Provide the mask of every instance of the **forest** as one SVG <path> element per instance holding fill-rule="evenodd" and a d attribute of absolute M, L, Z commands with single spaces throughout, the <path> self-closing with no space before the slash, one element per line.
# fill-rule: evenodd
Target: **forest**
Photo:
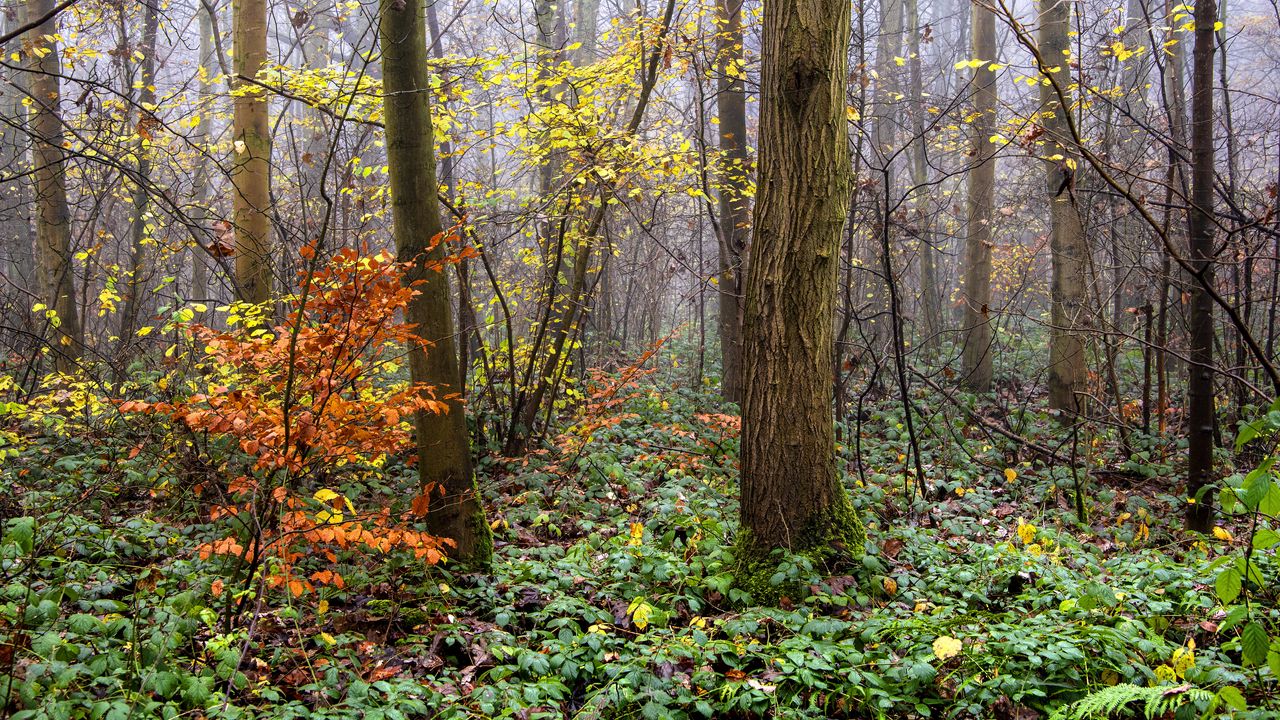
<path fill-rule="evenodd" d="M 437 719 L 1272 720 L 1280 715 L 1280 5 L 1278 0 L 489 0 L 0 0 L 0 720 Z"/>

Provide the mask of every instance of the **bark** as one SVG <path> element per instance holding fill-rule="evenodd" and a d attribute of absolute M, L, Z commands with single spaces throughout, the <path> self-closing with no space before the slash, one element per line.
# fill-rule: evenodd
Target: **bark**
<path fill-rule="evenodd" d="M 234 98 L 233 133 L 235 154 L 231 177 L 234 188 L 235 264 L 238 299 L 253 303 L 264 303 L 270 298 L 272 287 L 270 200 L 270 168 L 272 145 L 269 127 L 269 102 L 266 93 L 246 80 L 255 77 L 267 60 L 267 6 L 265 0 L 234 0 L 234 87 L 241 91 Z"/>
<path fill-rule="evenodd" d="M 898 120 L 899 73 L 895 58 L 901 55 L 903 35 L 903 5 L 901 0 L 880 0 L 880 23 L 876 55 L 876 82 L 873 100 L 873 159 L 877 165 L 879 178 L 883 185 L 877 194 L 876 225 L 871 232 L 867 267 L 882 268 L 889 264 L 883 256 L 884 239 L 888 239 L 890 248 L 894 245 L 893 222 L 889 215 L 897 177 L 895 164 Z M 867 326 L 861 329 L 871 344 L 870 350 L 878 354 L 889 350 L 892 334 L 890 327 L 892 321 L 888 285 L 892 281 L 873 272 L 865 274 L 869 281 L 867 296 L 873 314 Z"/>
<path fill-rule="evenodd" d="M 575 17 L 576 21 L 575 34 L 575 42 L 581 44 L 575 54 L 574 59 L 575 64 L 579 66 L 585 66 L 595 61 L 598 30 L 599 0 L 576 0 Z"/>
<path fill-rule="evenodd" d="M 314 240 L 317 231 L 326 225 L 326 213 L 331 212 L 331 205 L 325 200 L 323 191 L 328 157 L 332 143 L 327 125 L 328 117 L 322 109 L 308 108 L 304 112 L 307 122 L 300 181 L 302 196 L 303 225 L 307 240 Z M 303 36 L 301 44 L 304 66 L 311 71 L 320 71 L 329 66 L 331 48 L 330 19 L 321 17 L 330 3 L 325 0 L 316 0 L 311 2 L 305 16 L 307 23 L 296 31 Z"/>
<path fill-rule="evenodd" d="M 60 110 L 60 51 L 56 38 L 56 19 L 51 19 L 29 32 L 28 42 L 33 51 L 33 75 L 30 86 L 33 103 L 31 120 L 34 137 L 33 161 L 37 204 L 36 241 L 40 266 L 40 298 L 57 316 L 48 339 L 58 372 L 72 372 L 83 348 L 83 336 L 73 280 L 70 216 L 65 181 L 64 135 Z M 28 16 L 34 19 L 49 14 L 54 6 L 53 0 L 31 0 L 27 8 Z"/>
<path fill-rule="evenodd" d="M 123 348 L 130 347 L 136 329 L 146 283 L 143 276 L 150 196 L 145 186 L 151 175 L 150 139 L 153 117 L 149 109 L 155 107 L 156 100 L 155 79 L 155 61 L 158 24 L 158 0 L 151 0 L 143 6 L 143 33 L 138 52 L 142 55 L 136 78 L 140 85 L 137 98 L 138 106 L 135 131 L 138 180 L 133 190 L 131 203 L 133 216 L 130 227 L 130 264 L 118 334 Z M 121 6 L 122 44 L 125 50 L 121 55 L 129 63 L 127 23 L 123 14 L 127 11 Z M 126 87 L 123 94 L 130 99 L 133 94 L 134 74 L 131 69 L 125 76 Z M 128 349 L 120 360 L 128 359 Z"/>
<path fill-rule="evenodd" d="M 492 554 L 492 541 L 473 476 L 464 408 L 457 395 L 459 370 L 447 273 L 428 266 L 445 257 L 435 164 L 423 0 L 382 0 L 380 30 L 383 65 L 386 139 L 395 241 L 400 260 L 415 263 L 406 279 L 419 291 L 406 310 L 406 320 L 416 325 L 418 335 L 430 344 L 429 352 L 420 346 L 409 351 L 411 379 L 434 386 L 438 397 L 454 395 L 446 414 L 415 413 L 419 477 L 423 490 L 433 492 L 428 518 L 430 531 L 456 541 L 450 555 L 468 564 L 488 565 Z"/>
<path fill-rule="evenodd" d="M 1188 222 L 1190 261 L 1201 282 L 1207 286 L 1213 285 L 1215 268 L 1214 245 L 1214 81 L 1213 77 L 1215 44 L 1214 24 L 1217 19 L 1215 0 L 1197 0 L 1195 4 L 1195 32 L 1193 56 L 1190 139 L 1192 155 L 1192 188 Z M 1208 533 L 1213 523 L 1212 487 L 1215 482 L 1213 460 L 1215 417 L 1213 371 L 1213 301 L 1206 289 L 1195 283 L 1191 289 L 1189 328 L 1190 334 L 1188 392 L 1188 468 L 1187 491 L 1189 500 L 1185 518 L 1188 529 Z"/>
<path fill-rule="evenodd" d="M 853 182 L 846 118 L 847 47 L 850 35 L 850 4 L 845 0 L 770 0 L 765 4 L 762 56 L 759 187 L 754 215 L 753 254 L 748 273 L 744 331 L 745 388 L 742 429 L 741 547 L 744 563 L 765 558 L 774 547 L 827 554 L 837 551 L 861 553 L 861 527 L 840 484 L 834 454 L 832 359 L 834 326 L 833 317 L 841 236 L 848 213 Z M 750 567 L 740 568 L 740 582 L 744 573 L 755 574 Z"/>
<path fill-rule="evenodd" d="M 996 127 L 997 88 L 995 74 L 982 65 L 974 70 L 974 109 L 979 115 L 972 125 L 972 154 L 968 180 L 966 249 L 962 302 L 964 309 L 963 371 L 966 384 L 972 391 L 982 393 L 990 391 L 993 378 L 993 332 L 991 321 L 992 224 L 994 213 L 995 179 L 995 146 L 989 140 Z M 988 62 L 996 62 L 995 15 L 976 1 L 972 7 L 973 55 Z"/>
<path fill-rule="evenodd" d="M 216 71 L 213 39 L 214 21 L 210 10 L 203 6 L 199 11 L 200 53 L 199 89 L 201 100 L 201 114 L 192 143 L 206 154 L 212 137 L 212 112 L 211 103 L 214 92 L 212 79 Z M 211 237 L 212 227 L 210 172 L 211 158 L 201 156 L 194 180 L 195 199 L 198 206 L 197 219 L 201 228 L 200 236 Z M 191 248 L 192 275 L 191 298 L 210 301 L 210 288 L 205 253 L 199 248 Z"/>
<path fill-rule="evenodd" d="M 719 304 L 718 328 L 722 354 L 722 396 L 727 401 L 738 403 L 742 402 L 742 320 L 745 278 L 745 260 L 748 254 L 750 223 L 750 199 L 747 188 L 750 182 L 750 161 L 747 145 L 746 105 L 741 16 L 742 0 L 719 0 L 719 38 L 716 100 L 719 123 L 719 146 L 721 151 L 719 173 L 719 260 L 717 289 Z"/>
<path fill-rule="evenodd" d="M 1041 124 L 1045 131 L 1046 180 L 1050 213 L 1050 240 L 1052 271 L 1050 293 L 1050 328 L 1048 377 L 1049 407 L 1071 417 L 1083 415 L 1087 376 L 1086 354 L 1083 331 L 1086 320 L 1086 272 L 1088 253 L 1080 211 L 1076 201 L 1075 175 L 1079 166 L 1078 153 L 1074 151 L 1066 115 L 1071 112 L 1069 55 L 1070 4 L 1066 0 L 1043 0 L 1040 9 L 1039 52 L 1042 64 L 1040 73 L 1058 77 L 1057 84 L 1042 85 Z"/>
<path fill-rule="evenodd" d="M 921 301 L 923 348 L 930 354 L 937 350 L 939 335 L 942 329 L 941 292 L 938 279 L 937 257 L 933 243 L 932 216 L 929 205 L 929 189 L 925 187 L 929 181 L 928 152 L 925 124 L 925 109 L 922 72 L 920 16 L 918 0 L 906 0 L 905 6 L 909 52 L 910 92 L 912 107 L 912 133 L 911 164 L 912 182 L 916 196 L 915 221 L 920 267 Z"/>
<path fill-rule="evenodd" d="M 10 83 L 0 83 L 0 113 L 15 122 L 0 123 L 0 169 L 0 173 L 11 179 L 0 184 L 0 245 L 6 260 L 3 270 L 6 280 L 19 288 L 31 290 L 37 289 L 37 269 L 34 239 L 31 228 L 31 190 L 29 181 L 22 175 L 22 170 L 29 166 L 25 138 L 20 128 L 27 120 L 27 110 L 21 101 L 26 97 L 28 78 L 26 73 L 13 73 Z M 0 11 L 0 26 L 6 30 L 22 23 L 25 6 L 20 3 L 9 12 Z M 7 57 L 21 48 L 21 38 L 17 38 L 0 47 L 0 53 Z M 30 304 L 25 301 L 21 310 L 25 316 Z"/>

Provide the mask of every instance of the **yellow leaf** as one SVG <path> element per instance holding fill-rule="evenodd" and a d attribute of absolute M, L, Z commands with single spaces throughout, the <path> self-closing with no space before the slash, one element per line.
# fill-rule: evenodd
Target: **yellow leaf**
<path fill-rule="evenodd" d="M 336 639 L 330 634 L 326 632 L 321 632 L 318 636 L 321 641 L 326 645 L 331 647 L 337 644 Z"/>
<path fill-rule="evenodd" d="M 628 610 L 634 624 L 640 630 L 645 630 L 649 624 L 649 620 L 654 610 L 644 597 L 638 597 L 632 601 Z"/>
<path fill-rule="evenodd" d="M 1024 545 L 1031 545 L 1035 539 L 1037 534 L 1037 530 L 1035 526 L 1025 522 L 1021 519 L 1019 519 L 1016 531 L 1019 538 Z"/>
<path fill-rule="evenodd" d="M 898 589 L 898 584 L 893 578 L 885 577 L 882 580 L 882 585 L 887 595 L 895 595 Z"/>
<path fill-rule="evenodd" d="M 1011 483 L 1019 476 L 1015 469 L 1009 468 L 1004 469 L 1004 475 L 1007 482 Z"/>
<path fill-rule="evenodd" d="M 338 493 L 328 488 L 324 488 L 315 492 L 312 497 L 317 501 L 323 503 L 328 502 L 340 497 Z"/>
<path fill-rule="evenodd" d="M 632 546 L 640 546 L 643 542 L 644 525 L 640 523 L 631 523 L 630 528 L 630 539 L 628 544 Z"/>
<path fill-rule="evenodd" d="M 321 600 L 318 605 L 317 614 L 324 614 L 328 611 L 329 607 L 329 602 L 326 600 Z"/>
<path fill-rule="evenodd" d="M 937 658 L 944 661 L 956 656 L 961 652 L 963 645 L 959 639 L 948 636 L 940 636 L 933 642 L 932 647 L 934 653 Z"/>
<path fill-rule="evenodd" d="M 1228 531 L 1220 526 L 1215 526 L 1212 531 L 1214 537 L 1220 540 L 1229 542 L 1234 539 L 1232 534 Z"/>

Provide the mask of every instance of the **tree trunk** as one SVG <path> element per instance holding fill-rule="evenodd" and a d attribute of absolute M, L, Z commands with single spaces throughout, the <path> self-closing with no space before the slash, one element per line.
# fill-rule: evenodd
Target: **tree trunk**
<path fill-rule="evenodd" d="M 1208 533 L 1213 523 L 1212 487 L 1215 482 L 1213 460 L 1215 416 L 1213 370 L 1213 300 L 1201 285 L 1210 286 L 1214 283 L 1215 264 L 1214 253 L 1214 83 L 1213 76 L 1217 12 L 1214 0 L 1197 0 L 1195 4 L 1195 34 L 1193 55 L 1191 114 L 1192 188 L 1188 222 L 1190 260 L 1201 282 L 1192 284 L 1189 323 L 1190 334 L 1188 392 L 1188 470 L 1187 491 L 1190 501 L 1186 514 L 1187 528 Z"/>
<path fill-rule="evenodd" d="M 268 94 L 250 82 L 267 61 L 267 8 L 265 0 L 234 0 L 234 88 L 239 91 L 234 100 L 233 133 L 235 154 L 231 177 L 234 188 L 235 262 L 238 299 L 253 303 L 264 303 L 270 298 L 272 287 L 270 200 L 270 167 L 272 143 L 270 135 Z"/>
<path fill-rule="evenodd" d="M 995 178 L 995 146 L 988 140 L 995 132 L 997 100 L 996 77 L 984 64 L 974 69 L 974 111 L 979 115 L 972 125 L 972 158 L 968 175 L 967 232 L 964 281 L 962 291 L 964 311 L 963 371 L 966 384 L 972 391 L 982 393 L 990 391 L 993 378 L 993 331 L 991 323 L 992 224 L 994 213 Z M 996 62 L 995 15 L 979 3 L 973 2 L 973 56 L 989 63 Z"/>
<path fill-rule="evenodd" d="M 33 163 L 37 201 L 36 242 L 40 265 L 40 298 L 55 314 L 49 339 L 57 371 L 72 372 L 80 356 L 84 341 L 73 280 L 70 215 L 66 194 L 64 140 L 60 106 L 61 56 L 56 37 L 56 19 L 51 19 L 28 32 L 28 41 L 32 51 L 34 71 L 30 86 L 33 101 L 32 126 L 34 133 Z M 29 0 L 28 17 L 35 19 L 51 13 L 55 0 Z"/>
<path fill-rule="evenodd" d="M 429 351 L 417 346 L 409 351 L 412 381 L 434 385 L 438 397 L 457 394 L 459 373 L 447 273 L 427 266 L 446 257 L 436 179 L 423 0 L 382 0 L 380 34 L 383 63 L 386 139 L 395 241 L 400 260 L 415 263 L 406 279 L 419 291 L 406 310 L 406 319 L 415 325 L 418 336 L 431 344 Z M 473 477 L 464 407 L 455 396 L 446 414 L 415 413 L 419 476 L 423 491 L 433 493 L 427 523 L 434 534 L 455 540 L 451 556 L 471 565 L 487 566 L 492 556 L 492 539 Z"/>
<path fill-rule="evenodd" d="M 1070 6 L 1067 0 L 1042 0 L 1038 49 L 1043 66 L 1039 70 L 1045 78 L 1053 78 L 1053 83 L 1041 86 L 1041 124 L 1045 131 L 1046 179 L 1050 209 L 1051 286 L 1050 291 L 1050 326 L 1048 382 L 1049 407 L 1071 418 L 1083 414 L 1087 377 L 1086 353 L 1082 329 L 1086 319 L 1086 271 L 1088 253 L 1080 211 L 1076 201 L 1075 177 L 1078 167 L 1078 157 L 1069 128 L 1067 114 L 1071 112 L 1071 74 L 1067 60 Z"/>
<path fill-rule="evenodd" d="M 129 273 L 124 296 L 124 307 L 120 317 L 119 336 L 124 355 L 116 360 L 127 360 L 134 334 L 137 329 L 142 300 L 141 293 L 145 292 L 144 262 L 150 194 L 144 184 L 150 180 L 151 168 L 150 143 L 150 125 L 155 120 L 147 108 L 155 107 L 156 99 L 155 81 L 156 45 L 158 26 L 158 0 L 150 0 L 143 5 L 143 27 L 142 40 L 138 52 L 142 55 L 136 81 L 131 69 L 125 77 L 124 97 L 132 99 L 134 87 L 138 87 L 138 114 L 135 130 L 138 179 L 133 190 L 131 208 L 133 215 L 130 227 L 130 240 Z M 122 5 L 121 10 L 122 49 L 128 50 L 129 39 L 125 14 L 128 10 Z M 127 66 L 132 68 L 130 52 L 123 52 L 122 57 Z"/>
<path fill-rule="evenodd" d="M 212 110 L 213 86 L 212 79 L 216 71 L 213 38 L 214 26 L 212 11 L 205 7 L 198 9 L 200 38 L 199 87 L 201 102 L 201 115 L 192 141 L 202 154 L 195 172 L 194 184 L 195 200 L 198 205 L 197 218 L 201 228 L 197 237 L 211 237 L 212 228 L 210 167 L 213 163 L 212 158 L 202 155 L 208 153 L 212 135 Z M 213 299 L 211 295 L 206 254 L 201 248 L 191 248 L 192 285 L 190 295 L 192 299 L 207 301 Z"/>
<path fill-rule="evenodd" d="M 0 213 L 0 246 L 8 262 L 2 267 L 6 279 L 16 287 L 29 291 L 37 288 L 37 265 L 31 225 L 31 190 L 29 181 L 20 170 L 29 166 L 26 150 L 26 139 L 21 129 L 27 121 L 27 107 L 22 103 L 27 94 L 28 77 L 26 73 L 12 73 L 10 83 L 0 84 L 0 114 L 15 121 L 0 124 L 0 166 L 8 180 L 0 185 L 0 194 L 6 201 Z M 0 11 L 0 28 L 7 30 L 24 23 L 25 7 L 20 4 L 12 10 L 13 16 Z M 0 48 L 0 53 L 6 56 L 21 49 L 23 38 L 19 36 Z M 23 301 L 16 308 L 26 316 L 31 302 Z"/>
<path fill-rule="evenodd" d="M 764 7 L 759 168 L 759 191 L 754 212 L 753 254 L 748 273 L 744 331 L 745 392 L 743 406 L 740 558 L 739 581 L 750 582 L 768 565 L 767 556 L 776 547 L 828 555 L 834 552 L 861 554 L 864 533 L 841 486 L 835 461 L 832 404 L 833 315 L 841 237 L 851 198 L 852 173 L 846 117 L 847 47 L 850 35 L 850 4 L 845 0 L 767 0 Z"/>
<path fill-rule="evenodd" d="M 909 52 L 910 88 L 912 123 L 911 175 L 916 205 L 914 215 L 920 266 L 921 304 L 923 349 L 930 355 L 937 351 L 942 324 L 941 295 L 937 269 L 937 257 L 933 243 L 932 220 L 933 214 L 929 205 L 930 189 L 926 187 L 929 180 L 928 157 L 928 140 L 925 127 L 926 113 L 924 99 L 920 37 L 920 17 L 918 0 L 906 0 L 905 6 Z"/>
<path fill-rule="evenodd" d="M 718 35 L 717 103 L 720 156 L 718 206 L 720 218 L 718 285 L 719 313 L 718 326 L 722 355 L 721 393 L 725 400 L 737 403 L 742 402 L 742 319 L 745 281 L 744 262 L 748 252 L 750 225 L 750 200 L 747 189 L 750 182 L 750 159 L 748 153 L 741 14 L 742 0 L 719 0 Z"/>

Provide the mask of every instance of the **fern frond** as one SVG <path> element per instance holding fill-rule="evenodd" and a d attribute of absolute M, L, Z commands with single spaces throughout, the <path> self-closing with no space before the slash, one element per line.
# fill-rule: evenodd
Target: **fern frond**
<path fill-rule="evenodd" d="M 1104 688 L 1088 695 L 1076 702 L 1058 709 L 1051 715 L 1049 720 L 1104 720 L 1112 717 L 1131 703 L 1142 702 L 1142 713 L 1148 718 L 1154 718 L 1189 702 L 1212 700 L 1213 694 L 1206 690 L 1188 685 L 1145 687 L 1126 683 Z"/>

